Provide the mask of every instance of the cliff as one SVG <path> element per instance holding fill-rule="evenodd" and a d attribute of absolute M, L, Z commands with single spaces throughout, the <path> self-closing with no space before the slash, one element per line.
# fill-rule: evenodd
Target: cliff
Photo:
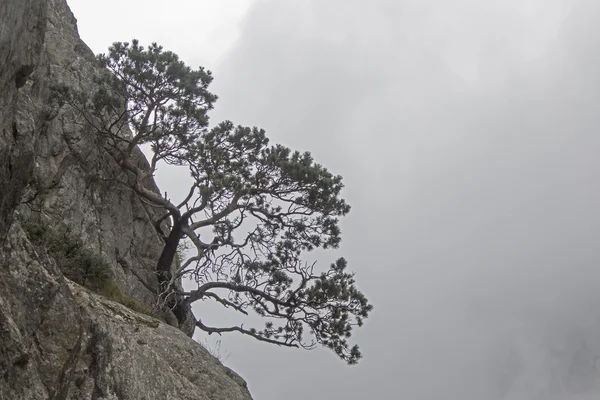
<path fill-rule="evenodd" d="M 0 399 L 251 399 L 245 382 L 190 338 L 191 326 L 178 326 L 172 315 L 156 309 L 156 279 L 154 268 L 161 249 L 161 241 L 153 225 L 157 212 L 139 200 L 126 186 L 114 180 L 116 167 L 96 143 L 94 133 L 75 116 L 49 108 L 50 85 L 58 80 L 83 89 L 92 87 L 91 71 L 95 68 L 94 55 L 78 36 L 75 19 L 64 0 L 0 0 L 0 377 Z M 109 271 L 112 296 L 105 297 L 68 279 L 74 277 L 73 268 L 81 270 L 84 263 L 86 280 L 100 266 Z M 77 247 L 76 257 L 60 254 L 50 235 L 60 235 L 61 246 Z M 143 167 L 147 162 L 139 150 L 136 162 Z M 158 191 L 154 182 L 147 182 L 148 187 Z"/>

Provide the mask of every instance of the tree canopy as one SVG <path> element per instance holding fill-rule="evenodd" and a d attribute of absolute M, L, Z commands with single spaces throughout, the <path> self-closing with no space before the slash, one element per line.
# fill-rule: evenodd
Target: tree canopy
<path fill-rule="evenodd" d="M 354 274 L 347 272 L 347 261 L 341 257 L 321 272 L 316 264 L 307 262 L 306 255 L 314 249 L 337 249 L 341 240 L 339 221 L 351 208 L 341 196 L 342 178 L 314 161 L 310 153 L 294 151 L 282 145 L 271 145 L 264 130 L 236 125 L 228 120 L 209 128 L 208 114 L 217 98 L 207 90 L 212 80 L 211 72 L 201 68 L 194 70 L 184 64 L 177 55 L 154 44 L 145 49 L 134 39 L 131 43 L 113 43 L 108 53 L 97 56 L 103 70 L 96 78 L 96 90 L 89 93 L 59 84 L 55 88 L 56 97 L 62 105 L 70 106 L 96 132 L 103 147 L 132 179 L 126 181 L 141 198 L 164 210 L 163 216 L 154 223 L 164 241 L 164 247 L 156 267 L 160 285 L 160 296 L 165 305 L 174 308 L 183 307 L 200 300 L 213 300 L 242 314 L 252 311 L 267 320 L 260 329 L 240 326 L 213 327 L 204 323 L 201 316 L 196 316 L 195 326 L 209 333 L 238 332 L 262 341 L 284 346 L 310 348 L 320 345 L 329 348 L 349 364 L 355 364 L 361 356 L 358 346 L 349 344 L 353 327 L 362 325 L 373 307 L 355 285 Z M 192 183 L 186 198 L 176 202 L 147 188 L 142 181 L 153 174 L 162 162 L 188 167 Z M 141 144 L 151 144 L 150 168 L 145 170 L 131 162 L 132 151 Z M 180 263 L 174 263 L 178 247 L 184 240 L 191 243 L 194 253 Z M 192 291 L 183 291 L 178 283 L 182 278 L 192 280 L 196 285 Z"/>

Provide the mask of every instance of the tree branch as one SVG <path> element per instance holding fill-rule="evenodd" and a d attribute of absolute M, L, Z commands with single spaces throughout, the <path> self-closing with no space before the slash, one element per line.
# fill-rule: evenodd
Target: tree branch
<path fill-rule="evenodd" d="M 246 315 L 248 315 L 247 311 L 246 311 L 239 306 L 225 299 L 223 299 L 216 294 L 211 292 L 206 292 L 204 296 L 212 298 L 214 299 L 226 307 L 231 307 L 240 312 Z"/>
<path fill-rule="evenodd" d="M 299 346 L 294 343 L 290 343 L 273 339 L 266 338 L 255 333 L 249 330 L 244 329 L 243 326 L 236 326 L 228 328 L 219 328 L 209 327 L 205 325 L 199 320 L 196 320 L 196 326 L 209 334 L 216 333 L 220 334 L 226 332 L 232 332 L 236 331 L 246 335 L 248 335 L 260 341 L 261 341 L 282 346 L 298 348 Z"/>

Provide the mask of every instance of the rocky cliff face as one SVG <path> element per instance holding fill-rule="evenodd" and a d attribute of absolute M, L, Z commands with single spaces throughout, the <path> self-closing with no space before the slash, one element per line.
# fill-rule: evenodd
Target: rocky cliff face
<path fill-rule="evenodd" d="M 22 1 L 24 2 L 2 0 L 0 4 L 0 158 L 0 185 L 2 189 L 0 196 L 0 237 L 4 237 L 12 220 L 13 212 L 23 194 L 33 166 L 34 148 L 36 140 L 45 126 L 43 116 L 36 110 L 22 110 L 19 91 L 24 85 L 27 78 L 36 67 L 47 79 L 47 74 L 44 70 L 46 64 L 41 60 L 43 51 L 47 13 L 47 5 L 45 0 Z M 46 87 L 38 85 L 30 89 L 30 95 L 40 99 L 47 98 Z"/>
<path fill-rule="evenodd" d="M 22 228 L 34 222 L 37 226 L 64 227 L 79 240 L 77 244 L 102 257 L 122 291 L 150 310 L 156 303 L 154 266 L 161 249 L 161 241 L 152 224 L 157 212 L 138 200 L 127 187 L 114 181 L 115 166 L 95 144 L 95 136 L 82 122 L 65 113 L 56 114 L 48 107 L 51 82 L 62 81 L 85 89 L 92 86 L 90 72 L 95 68 L 93 54 L 78 37 L 75 19 L 64 0 L 0 0 L 0 399 L 250 399 L 245 382 L 215 359 L 201 346 L 190 339 L 191 328 L 168 326 L 169 315 L 158 313 L 156 318 L 136 313 L 124 306 L 89 291 L 63 277 L 60 263 L 47 248 L 34 243 Z M 147 162 L 140 151 L 136 161 L 143 166 Z M 148 186 L 158 190 L 152 181 Z"/>

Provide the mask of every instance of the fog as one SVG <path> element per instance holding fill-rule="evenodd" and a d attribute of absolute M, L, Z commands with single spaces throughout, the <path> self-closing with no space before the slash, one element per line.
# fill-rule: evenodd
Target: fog
<path fill-rule="evenodd" d="M 208 66 L 216 75 L 212 90 L 220 96 L 211 121 L 226 119 L 265 128 L 272 141 L 312 152 L 316 160 L 345 178 L 345 196 L 354 209 L 343 222 L 343 243 L 339 251 L 317 255 L 323 268 L 341 254 L 348 259 L 359 286 L 375 306 L 373 314 L 354 336 L 365 356 L 358 366 L 348 367 L 327 350 L 304 351 L 279 348 L 230 334 L 220 338 L 230 357 L 224 362 L 246 379 L 255 400 L 306 399 L 567 400 L 600 398 L 600 134 L 600 3 L 590 0 L 451 0 L 328 0 L 255 1 L 229 25 L 227 46 L 215 51 Z M 205 63 L 202 46 L 194 47 L 196 27 L 190 22 L 179 41 L 168 35 L 169 20 L 155 32 L 141 21 L 132 21 L 133 10 L 126 27 L 143 42 L 168 40 L 189 64 Z M 185 191 L 183 174 L 165 169 L 158 175 L 159 185 L 173 192 Z M 81 27 L 93 6 L 70 0 Z M 87 39 L 130 40 L 93 30 L 90 17 Z M 216 323 L 228 318 L 212 308 L 207 312 Z"/>

